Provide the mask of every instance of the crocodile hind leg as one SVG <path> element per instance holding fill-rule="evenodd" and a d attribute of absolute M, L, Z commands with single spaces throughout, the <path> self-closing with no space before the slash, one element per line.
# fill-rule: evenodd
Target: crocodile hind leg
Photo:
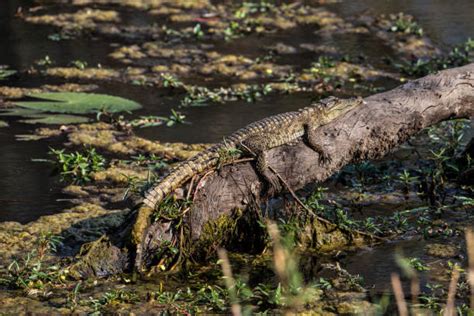
<path fill-rule="evenodd" d="M 309 147 L 319 155 L 319 164 L 322 165 L 331 163 L 332 159 L 330 155 L 322 146 L 315 135 L 314 130 L 310 125 L 306 124 L 304 127 L 305 131 L 304 136 L 304 140 L 307 146 Z"/>
<path fill-rule="evenodd" d="M 266 187 L 266 195 L 270 196 L 282 190 L 282 186 L 278 177 L 275 173 L 270 170 L 268 163 L 267 150 L 267 146 L 266 142 L 269 137 L 254 137 L 247 140 L 242 144 L 243 149 L 251 154 L 255 156 L 256 161 L 255 166 L 257 173 L 264 180 Z"/>
<path fill-rule="evenodd" d="M 279 178 L 275 173 L 271 171 L 268 165 L 267 151 L 262 151 L 257 153 L 256 162 L 256 169 L 258 173 L 265 181 L 267 186 L 266 190 L 266 194 L 270 196 L 274 195 L 276 193 L 281 191 L 282 189 Z"/>

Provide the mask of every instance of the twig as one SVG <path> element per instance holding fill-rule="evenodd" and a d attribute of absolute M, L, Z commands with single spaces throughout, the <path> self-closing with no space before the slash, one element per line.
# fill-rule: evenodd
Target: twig
<path fill-rule="evenodd" d="M 452 272 L 451 282 L 450 280 L 448 295 L 445 312 L 444 311 L 444 316 L 455 316 L 455 297 L 457 284 L 459 277 L 459 270 L 455 268 Z"/>
<path fill-rule="evenodd" d="M 414 306 L 418 306 L 418 297 L 420 293 L 420 287 L 419 280 L 415 272 L 415 275 L 412 277 L 410 287 L 412 299 L 412 305 L 414 309 L 416 307 Z M 413 314 L 417 314 L 417 310 L 413 310 Z"/>
<path fill-rule="evenodd" d="M 317 215 L 302 202 L 288 184 L 275 169 L 270 166 L 268 168 L 275 174 L 284 185 L 289 192 L 297 203 L 299 205 L 306 211 L 320 221 L 326 224 L 333 225 L 335 224 L 324 218 Z M 381 237 L 367 233 L 361 231 L 356 229 L 351 229 L 352 232 L 355 232 L 363 236 L 365 236 L 372 239 L 377 239 L 381 241 L 385 241 L 385 239 Z"/>
<path fill-rule="evenodd" d="M 206 177 L 216 171 L 213 170 L 211 170 L 209 171 L 202 176 L 197 183 L 193 194 L 193 202 L 194 200 L 194 199 L 196 195 L 200 185 L 201 185 L 202 182 Z"/>
<path fill-rule="evenodd" d="M 331 223 L 330 222 L 325 219 L 321 218 L 317 215 L 300 200 L 295 193 L 288 184 L 275 169 L 270 166 L 268 168 L 275 174 L 284 185 L 289 192 L 298 204 L 302 207 L 310 214 L 315 217 L 324 221 L 327 223 Z"/>
<path fill-rule="evenodd" d="M 224 166 L 240 163 L 252 161 L 256 160 L 253 158 L 242 158 L 240 159 L 239 159 L 227 162 L 221 165 L 222 167 Z"/>
<path fill-rule="evenodd" d="M 190 200 L 188 199 L 190 198 L 194 183 L 195 179 L 196 179 L 197 175 L 194 175 L 191 179 L 189 186 L 188 192 L 187 193 L 186 200 Z"/>

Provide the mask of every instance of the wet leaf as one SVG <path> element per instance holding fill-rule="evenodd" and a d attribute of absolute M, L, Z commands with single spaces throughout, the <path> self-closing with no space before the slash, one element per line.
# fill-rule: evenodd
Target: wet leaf
<path fill-rule="evenodd" d="M 23 101 L 15 102 L 14 104 L 21 107 L 41 111 L 63 113 L 81 114 L 94 113 L 103 110 L 110 112 L 132 111 L 141 108 L 141 105 L 133 101 L 119 97 L 107 95 L 87 93 L 67 92 L 60 92 L 56 93 L 37 93 L 29 95 L 31 97 L 41 99 L 41 101 Z"/>
<path fill-rule="evenodd" d="M 14 136 L 17 141 L 35 141 L 49 138 L 49 136 L 42 135 L 26 134 L 19 134 Z"/>
<path fill-rule="evenodd" d="M 24 108 L 12 108 L 10 109 L 0 110 L 0 116 L 14 116 L 25 117 L 34 118 L 40 116 L 44 116 L 44 113 L 40 112 L 40 111 Z"/>
<path fill-rule="evenodd" d="M 13 75 L 18 72 L 15 70 L 7 69 L 0 67 L 0 80 L 3 80 Z"/>
<path fill-rule="evenodd" d="M 0 120 L 0 128 L 4 127 L 8 127 L 9 125 L 7 122 L 3 121 Z"/>
<path fill-rule="evenodd" d="M 23 120 L 18 121 L 20 122 L 30 124 L 40 124 L 57 125 L 76 124 L 89 122 L 90 120 L 89 118 L 80 116 L 68 115 L 56 114 L 58 115 L 49 115 L 45 116 L 45 115 Z"/>

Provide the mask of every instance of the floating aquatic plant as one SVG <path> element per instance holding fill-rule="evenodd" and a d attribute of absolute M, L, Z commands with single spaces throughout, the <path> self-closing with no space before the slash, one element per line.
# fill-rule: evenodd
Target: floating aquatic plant
<path fill-rule="evenodd" d="M 94 113 L 101 110 L 114 113 L 114 112 L 131 111 L 141 108 L 141 105 L 133 101 L 119 97 L 100 94 L 69 92 L 57 92 L 52 93 L 35 93 L 28 96 L 33 98 L 40 99 L 40 101 L 20 101 L 13 103 L 16 105 L 25 108 L 32 109 L 44 112 L 80 114 Z"/>
<path fill-rule="evenodd" d="M 141 108 L 141 105 L 133 101 L 118 97 L 108 95 L 87 93 L 67 92 L 59 92 L 57 93 L 38 93 L 28 95 L 40 101 L 19 101 L 14 103 L 19 108 L 7 109 L 0 112 L 0 116 L 16 116 L 26 118 L 20 122 L 31 124 L 51 124 L 55 125 L 84 123 L 90 121 L 88 117 L 73 115 L 70 114 L 85 114 L 94 113 L 100 111 L 114 112 L 131 111 Z"/>
<path fill-rule="evenodd" d="M 0 80 L 4 80 L 13 75 L 17 73 L 17 71 L 16 70 L 8 69 L 8 66 L 0 66 Z"/>
<path fill-rule="evenodd" d="M 33 124 L 37 124 L 58 125 L 73 124 L 86 123 L 90 121 L 90 119 L 86 117 L 80 116 L 70 115 L 59 114 L 55 115 L 50 115 L 36 118 L 32 118 L 19 121 L 23 123 Z"/>
<path fill-rule="evenodd" d="M 60 114 L 53 114 L 25 108 L 13 108 L 11 109 L 0 110 L 0 116 L 12 116 L 24 118 L 19 122 L 30 124 L 40 124 L 55 125 L 72 124 L 85 123 L 91 120 L 87 117 L 74 115 Z M 0 125 L 1 128 L 1 122 Z"/>

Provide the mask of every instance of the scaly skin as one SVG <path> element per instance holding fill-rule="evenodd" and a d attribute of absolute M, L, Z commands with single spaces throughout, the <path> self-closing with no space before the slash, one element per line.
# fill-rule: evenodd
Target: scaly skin
<path fill-rule="evenodd" d="M 181 163 L 156 185 L 146 193 L 143 205 L 139 210 L 132 232 L 132 238 L 137 247 L 136 265 L 141 266 L 141 246 L 146 228 L 149 226 L 151 215 L 156 207 L 165 197 L 197 174 L 215 168 L 221 163 L 223 158 L 221 153 L 232 149 L 239 149 L 243 152 L 256 155 L 256 164 L 257 170 L 276 191 L 280 191 L 280 183 L 276 176 L 269 171 L 266 160 L 266 151 L 272 148 L 291 143 L 304 136 L 307 145 L 318 153 L 322 162 L 329 159 L 317 142 L 311 135 L 311 131 L 329 122 L 364 102 L 360 98 L 343 100 L 335 98 L 329 98 L 309 107 L 304 108 L 298 111 L 284 113 L 269 117 L 250 124 L 238 130 L 221 142 L 202 152 L 190 159 Z M 232 159 L 237 158 L 233 155 Z"/>

